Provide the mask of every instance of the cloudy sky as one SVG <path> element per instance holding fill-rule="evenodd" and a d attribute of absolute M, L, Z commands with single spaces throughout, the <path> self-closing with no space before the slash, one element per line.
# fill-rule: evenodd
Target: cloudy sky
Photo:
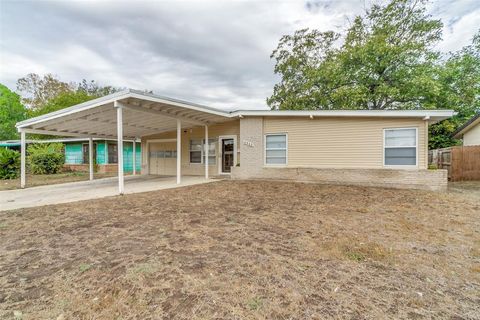
<path fill-rule="evenodd" d="M 374 0 L 314 0 L 316 5 L 309 5 L 304 1 L 114 1 L 0 1 L 0 82 L 15 90 L 17 79 L 29 73 L 54 74 L 64 81 L 95 80 L 104 85 L 152 90 L 159 94 L 222 108 L 266 108 L 265 102 L 278 78 L 273 73 L 273 62 L 269 57 L 281 36 L 305 27 L 340 31 L 347 28 L 353 16 L 360 13 Z M 444 40 L 438 48 L 445 52 L 456 50 L 469 43 L 479 26 L 480 16 L 480 0 L 437 0 L 429 5 L 430 13 L 444 22 Z"/>

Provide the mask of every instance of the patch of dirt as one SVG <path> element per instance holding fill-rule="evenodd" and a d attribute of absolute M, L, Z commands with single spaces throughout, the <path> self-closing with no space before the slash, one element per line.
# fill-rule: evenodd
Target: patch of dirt
<path fill-rule="evenodd" d="M 330 318 L 367 319 L 387 318 L 392 319 L 480 319 L 480 200 L 457 194 L 445 194 L 406 190 L 335 186 L 281 182 L 220 181 L 203 185 L 58 205 L 10 211 L 0 214 L 0 318 L 13 319 L 15 314 L 25 319 L 322 319 Z"/>
<path fill-rule="evenodd" d="M 480 199 L 480 181 L 459 181 L 457 182 L 449 182 L 448 187 L 449 192 L 454 193 L 460 193 L 468 197 L 472 197 L 476 199 Z"/>
<path fill-rule="evenodd" d="M 69 182 L 86 181 L 89 179 L 89 172 L 66 172 L 62 173 L 43 175 L 35 175 L 29 174 L 26 178 L 27 183 L 27 187 L 65 183 Z M 0 191 L 7 190 L 20 189 L 20 179 L 19 179 L 0 180 Z M 94 173 L 94 178 L 97 179 L 116 176 L 116 173 Z"/>

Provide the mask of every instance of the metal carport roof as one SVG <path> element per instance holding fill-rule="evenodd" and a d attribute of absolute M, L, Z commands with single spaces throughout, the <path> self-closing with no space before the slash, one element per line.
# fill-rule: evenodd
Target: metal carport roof
<path fill-rule="evenodd" d="M 151 134 L 175 130 L 177 121 L 180 120 L 185 128 L 201 125 L 209 125 L 226 121 L 231 117 L 231 113 L 209 107 L 129 89 L 64 109 L 17 123 L 18 130 L 28 133 L 34 133 L 52 135 L 82 137 L 111 138 L 117 138 L 117 115 L 114 107 L 115 103 L 123 107 L 123 135 L 127 140 Z"/>

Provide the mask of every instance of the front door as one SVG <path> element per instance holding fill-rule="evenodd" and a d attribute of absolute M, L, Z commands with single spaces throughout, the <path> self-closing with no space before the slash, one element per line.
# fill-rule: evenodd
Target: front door
<path fill-rule="evenodd" d="M 222 151 L 222 173 L 229 173 L 231 172 L 231 168 L 234 164 L 234 139 L 222 139 L 222 147 L 221 145 Z"/>

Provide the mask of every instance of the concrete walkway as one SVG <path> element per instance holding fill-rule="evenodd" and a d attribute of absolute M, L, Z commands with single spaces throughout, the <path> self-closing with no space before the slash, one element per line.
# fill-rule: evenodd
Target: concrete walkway
<path fill-rule="evenodd" d="M 90 181 L 75 182 L 60 184 L 41 186 L 23 189 L 0 191 L 0 211 L 54 204 L 73 202 L 76 201 L 100 198 L 118 195 L 118 178 L 114 177 Z M 154 176 L 125 176 L 125 194 L 137 193 L 142 192 L 174 188 L 217 181 L 213 179 L 205 180 L 205 178 L 200 176 L 183 176 L 181 185 L 176 185 L 176 177 Z"/>

